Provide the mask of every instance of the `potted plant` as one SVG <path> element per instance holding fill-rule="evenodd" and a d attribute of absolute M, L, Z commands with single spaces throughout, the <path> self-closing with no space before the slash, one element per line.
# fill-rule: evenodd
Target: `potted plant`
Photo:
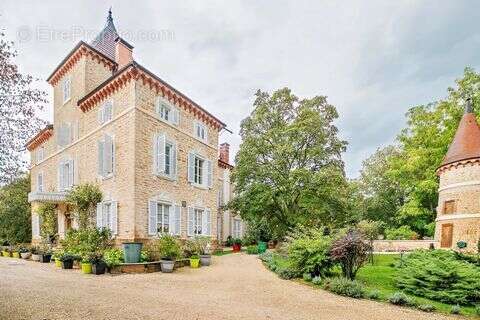
<path fill-rule="evenodd" d="M 190 267 L 193 268 L 199 268 L 200 262 L 200 258 L 198 254 L 192 254 L 189 259 L 190 263 Z"/>
<path fill-rule="evenodd" d="M 29 259 L 31 255 L 31 252 L 27 249 L 29 248 L 23 247 L 22 246 L 19 250 L 20 255 L 22 259 Z"/>
<path fill-rule="evenodd" d="M 2 256 L 7 257 L 11 257 L 11 250 L 7 248 L 4 248 L 2 251 Z"/>
<path fill-rule="evenodd" d="M 177 260 L 181 253 L 181 249 L 177 239 L 173 235 L 164 234 L 159 238 L 157 242 L 161 265 L 161 271 L 165 273 L 169 273 L 173 272 L 175 264 L 176 258 Z"/>
<path fill-rule="evenodd" d="M 106 264 L 109 273 L 114 273 L 115 267 L 119 266 L 123 261 L 123 257 L 124 255 L 121 249 L 113 248 L 115 249 L 107 249 L 103 254 L 103 259 Z"/>
<path fill-rule="evenodd" d="M 52 254 L 52 250 L 51 250 L 49 245 L 45 243 L 44 243 L 40 249 L 39 252 L 40 257 L 39 261 L 42 263 L 49 263 L 51 260 Z"/>
<path fill-rule="evenodd" d="M 107 266 L 105 262 L 102 258 L 102 255 L 95 255 L 95 257 L 91 260 L 92 266 L 92 273 L 96 275 L 106 274 L 105 273 L 106 269 L 106 265 Z"/>
<path fill-rule="evenodd" d="M 233 241 L 233 252 L 239 252 L 241 251 L 242 241 L 241 239 L 237 238 L 236 237 Z"/>
<path fill-rule="evenodd" d="M 61 268 L 62 266 L 62 262 L 60 258 L 63 254 L 64 256 L 64 251 L 62 250 L 57 250 L 53 253 L 52 258 L 54 260 L 55 264 L 56 267 Z"/>
<path fill-rule="evenodd" d="M 78 259 L 77 257 L 68 253 L 63 253 L 59 258 L 60 262 L 61 260 L 61 265 L 62 269 L 73 269 L 73 264 L 76 259 Z"/>
<path fill-rule="evenodd" d="M 19 252 L 20 246 L 16 245 L 15 245 L 12 250 L 12 257 L 14 258 L 18 258 L 18 259 L 20 258 L 20 254 Z"/>
<path fill-rule="evenodd" d="M 83 257 L 81 261 L 81 269 L 82 273 L 87 274 L 91 274 L 92 272 L 92 262 L 91 264 L 92 259 L 89 257 Z"/>
<path fill-rule="evenodd" d="M 32 261 L 38 261 L 36 262 L 40 261 L 40 259 L 39 248 L 37 246 L 33 246 L 31 249 L 31 257 Z"/>
<path fill-rule="evenodd" d="M 208 237 L 201 237 L 197 239 L 198 243 L 198 244 L 200 256 L 200 262 L 201 266 L 209 266 L 211 263 L 211 247 L 210 238 Z"/>

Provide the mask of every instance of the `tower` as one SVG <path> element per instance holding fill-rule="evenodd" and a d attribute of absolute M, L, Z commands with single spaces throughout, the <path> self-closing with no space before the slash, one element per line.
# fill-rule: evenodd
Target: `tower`
<path fill-rule="evenodd" d="M 441 248 L 450 248 L 454 249 L 458 247 L 459 242 L 466 242 L 466 251 L 475 251 L 480 237 L 480 129 L 473 111 L 471 99 L 467 99 L 464 115 L 462 117 L 453 140 L 437 172 L 440 179 L 439 190 L 439 199 L 437 211 L 435 238 Z"/>

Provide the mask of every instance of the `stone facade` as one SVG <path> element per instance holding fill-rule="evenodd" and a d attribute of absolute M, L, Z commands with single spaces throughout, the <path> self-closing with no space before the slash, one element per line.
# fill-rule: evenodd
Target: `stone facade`
<path fill-rule="evenodd" d="M 37 209 L 42 200 L 57 202 L 58 226 L 59 237 L 63 237 L 67 229 L 76 225 L 69 208 L 61 199 L 65 194 L 65 190 L 60 190 L 60 162 L 73 161 L 73 184 L 94 183 L 100 187 L 105 201 L 116 204 L 115 218 L 116 242 L 131 241 L 147 241 L 155 237 L 149 230 L 149 201 L 164 201 L 180 209 L 180 228 L 178 235 L 182 238 L 188 238 L 189 208 L 203 208 L 210 213 L 209 236 L 214 240 L 224 240 L 231 232 L 230 226 L 224 227 L 224 221 L 230 222 L 233 218 L 230 213 L 219 208 L 219 194 L 230 189 L 229 173 L 232 168 L 229 164 L 219 161 L 218 135 L 225 125 L 184 96 L 165 84 L 133 61 L 129 62 L 124 47 L 118 49 L 120 61 L 113 61 L 101 52 L 101 47 L 95 48 L 81 42 L 59 66 L 49 80 L 53 87 L 54 106 L 53 136 L 42 139 L 37 136 L 26 145 L 31 154 L 32 204 L 33 241 L 39 241 Z M 174 178 L 155 173 L 154 137 L 162 133 L 167 139 L 175 142 L 176 152 L 173 161 L 176 165 L 176 174 Z M 188 179 L 190 152 L 194 152 L 212 163 L 212 186 L 197 186 Z M 107 134 L 113 140 L 113 173 L 105 177 L 99 174 L 99 144 Z M 178 111 L 178 124 L 163 120 L 157 108 L 159 101 Z M 111 102 L 112 110 L 110 118 L 106 121 L 101 120 L 101 110 L 106 102 Z M 60 133 L 68 125 L 70 138 L 67 144 L 59 145 Z M 196 137 L 196 123 L 201 123 L 205 129 L 206 141 Z M 70 98 L 64 101 L 65 90 L 64 81 L 70 81 Z M 125 45 L 124 41 L 116 41 L 116 46 Z M 210 173 L 202 171 L 204 176 Z"/>

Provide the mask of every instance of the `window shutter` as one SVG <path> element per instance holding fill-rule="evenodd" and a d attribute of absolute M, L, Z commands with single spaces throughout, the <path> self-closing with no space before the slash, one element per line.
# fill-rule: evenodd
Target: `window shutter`
<path fill-rule="evenodd" d="M 148 211 L 149 209 L 148 229 L 148 234 L 151 235 L 156 235 L 157 233 L 157 202 L 153 201 L 149 201 L 149 206 Z"/>
<path fill-rule="evenodd" d="M 37 175 L 37 191 L 42 192 L 43 190 L 43 173 L 42 175 L 41 173 Z"/>
<path fill-rule="evenodd" d="M 160 116 L 160 97 L 157 97 L 155 103 L 155 109 L 156 113 Z"/>
<path fill-rule="evenodd" d="M 113 173 L 113 144 L 112 137 L 108 135 L 105 135 L 104 138 L 104 169 L 105 176 L 111 173 Z"/>
<path fill-rule="evenodd" d="M 202 234 L 205 235 L 210 235 L 211 223 L 211 211 L 208 209 L 207 209 L 203 211 L 202 216 Z"/>
<path fill-rule="evenodd" d="M 105 107 L 101 106 L 98 111 L 97 116 L 98 123 L 100 124 L 100 125 L 104 123 L 104 108 Z"/>
<path fill-rule="evenodd" d="M 98 141 L 98 173 L 100 176 L 104 176 L 104 142 L 102 141 Z"/>
<path fill-rule="evenodd" d="M 158 146 L 157 142 L 158 138 L 158 134 L 154 134 L 152 142 L 152 146 L 153 162 L 152 170 L 153 174 L 158 174 L 158 169 L 157 171 L 158 165 Z"/>
<path fill-rule="evenodd" d="M 110 226 L 110 230 L 111 230 L 113 235 L 117 235 L 118 225 L 117 211 L 118 207 L 118 202 L 116 201 L 112 201 L 111 204 Z"/>
<path fill-rule="evenodd" d="M 75 173 L 74 160 L 70 160 L 69 163 L 68 181 L 68 187 L 70 187 L 74 185 L 75 183 L 74 179 Z"/>
<path fill-rule="evenodd" d="M 172 149 L 171 166 L 171 173 L 172 177 L 176 178 L 177 172 L 177 147 L 176 143 L 173 143 L 172 145 Z"/>
<path fill-rule="evenodd" d="M 60 161 L 58 169 L 57 179 L 58 177 L 58 187 L 59 191 L 62 191 L 64 188 L 64 183 L 63 185 L 64 179 L 64 170 L 63 161 Z"/>
<path fill-rule="evenodd" d="M 165 147 L 166 139 L 164 134 L 159 134 L 157 137 L 157 172 L 162 174 L 165 173 Z"/>
<path fill-rule="evenodd" d="M 207 169 L 207 184 L 208 188 L 212 188 L 213 178 L 213 172 L 212 161 L 208 160 L 204 163 L 206 163 Z"/>
<path fill-rule="evenodd" d="M 175 208 L 175 233 L 176 235 L 180 235 L 181 233 L 181 206 L 176 205 Z"/>
<path fill-rule="evenodd" d="M 173 108 L 172 111 L 173 118 L 172 121 L 173 124 L 178 125 L 179 123 L 180 112 L 179 109 L 175 108 Z"/>
<path fill-rule="evenodd" d="M 188 155 L 188 182 L 194 183 L 194 171 L 195 161 L 195 157 L 194 153 L 190 152 Z"/>
<path fill-rule="evenodd" d="M 101 229 L 103 226 L 103 212 L 102 212 L 103 207 L 103 203 L 102 202 L 98 202 L 96 206 L 96 225 L 98 229 Z"/>
<path fill-rule="evenodd" d="M 194 234 L 194 210 L 192 207 L 188 207 L 188 226 L 187 230 L 188 236 L 193 236 Z"/>
<path fill-rule="evenodd" d="M 111 100 L 109 100 L 105 102 L 105 107 L 104 113 L 105 113 L 104 117 L 104 121 L 109 121 L 112 119 L 113 113 L 113 101 Z"/>

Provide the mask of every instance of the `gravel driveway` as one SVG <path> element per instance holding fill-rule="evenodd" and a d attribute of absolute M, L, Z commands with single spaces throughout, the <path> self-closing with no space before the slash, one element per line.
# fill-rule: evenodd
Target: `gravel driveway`
<path fill-rule="evenodd" d="M 171 274 L 154 273 L 148 274 L 104 276 L 84 275 L 77 270 L 59 270 L 52 264 L 44 264 L 0 257 L 0 319 L 207 319 L 211 320 L 220 319 L 342 319 L 393 319 L 397 320 L 434 319 L 455 319 L 450 317 L 391 306 L 387 304 L 346 298 L 290 281 L 279 279 L 276 275 L 265 269 L 256 257 L 243 254 L 233 254 L 220 257 L 214 257 L 212 266 L 199 269 L 182 268 Z"/>

